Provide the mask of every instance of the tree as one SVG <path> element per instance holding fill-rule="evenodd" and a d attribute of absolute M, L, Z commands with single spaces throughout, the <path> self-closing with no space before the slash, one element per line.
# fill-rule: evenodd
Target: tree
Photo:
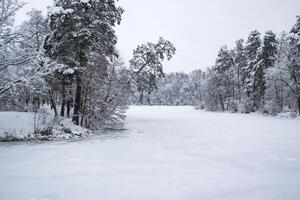
<path fill-rule="evenodd" d="M 176 50 L 173 44 L 169 41 L 164 39 L 165 38 L 160 37 L 157 43 L 149 43 L 138 46 L 133 53 L 133 57 L 130 61 L 130 68 L 132 76 L 132 80 L 137 87 L 139 92 L 140 92 L 140 96 L 139 103 L 143 104 L 143 95 L 145 91 L 150 95 L 156 88 L 156 86 L 158 79 L 164 76 L 163 67 L 162 63 L 165 59 L 170 60 L 173 56 L 175 54 Z"/>
<path fill-rule="evenodd" d="M 104 57 L 103 59 L 97 57 L 94 60 L 96 63 L 85 72 L 89 78 L 84 80 L 83 85 L 84 90 L 84 94 L 82 112 L 81 125 L 90 128 L 94 130 L 100 128 L 118 128 L 122 127 L 125 116 L 125 112 L 127 108 L 129 95 L 130 95 L 130 85 L 128 84 L 129 78 L 128 72 L 125 68 L 124 64 L 119 58 L 115 57 L 112 58 L 111 62 L 107 63 Z"/>
<path fill-rule="evenodd" d="M 237 90 L 236 99 L 240 102 L 242 98 L 242 95 L 244 95 L 242 89 L 245 85 L 245 78 L 247 77 L 246 73 L 247 61 L 246 53 L 244 45 L 244 40 L 242 39 L 236 41 L 236 45 L 234 51 L 233 59 L 235 70 L 234 75 L 235 73 L 235 84 L 237 88 Z"/>
<path fill-rule="evenodd" d="M 299 116 L 300 114 L 300 16 L 297 16 L 297 20 L 295 25 L 292 28 L 290 32 L 289 40 L 289 44 L 290 50 L 288 67 L 292 83 L 291 84 L 292 89 L 293 87 L 295 97 L 297 100 Z"/>
<path fill-rule="evenodd" d="M 22 82 L 22 79 L 11 74 L 11 69 L 7 69 L 12 67 L 17 66 L 25 62 L 26 62 L 26 57 L 18 55 L 16 51 L 17 46 L 16 42 L 19 36 L 12 31 L 13 27 L 14 17 L 17 11 L 24 6 L 24 3 L 21 3 L 17 0 L 1 0 L 0 3 L 0 78 L 1 76 L 0 83 L 0 98 L 3 97 L 4 93 L 8 91 L 12 88 L 17 84 Z"/>
<path fill-rule="evenodd" d="M 88 65 L 90 58 L 90 54 L 94 52 L 108 56 L 116 54 L 115 43 L 116 45 L 117 39 L 113 27 L 121 22 L 121 15 L 124 9 L 117 7 L 114 0 L 107 1 L 105 0 L 89 0 L 85 1 L 77 0 L 56 0 L 53 8 L 48 17 L 51 33 L 46 38 L 44 45 L 46 51 L 46 55 L 57 62 L 65 65 L 65 69 L 61 71 L 63 75 L 66 71 L 71 73 L 67 73 L 68 75 L 72 74 L 76 81 L 76 91 L 73 118 L 73 122 L 78 125 L 79 123 L 80 113 L 82 105 L 82 84 L 83 78 L 82 76 Z"/>
<path fill-rule="evenodd" d="M 195 70 L 191 72 L 189 76 L 190 78 L 190 83 L 192 99 L 192 104 L 198 107 L 203 109 L 204 107 L 204 98 L 205 94 L 204 93 L 206 77 L 206 73 L 201 70 Z"/>
<path fill-rule="evenodd" d="M 255 95 L 256 87 L 255 89 L 254 78 L 255 71 L 254 67 L 258 62 L 258 53 L 260 49 L 262 41 L 261 41 L 260 37 L 260 33 L 256 30 L 255 30 L 250 33 L 250 34 L 246 43 L 245 50 L 246 50 L 247 64 L 245 71 L 244 71 L 242 79 L 244 80 L 244 88 L 243 88 L 246 94 L 242 100 L 245 104 L 244 108 L 245 112 L 249 112 L 254 111 L 258 109 L 258 105 L 256 105 L 255 99 L 256 99 Z"/>
<path fill-rule="evenodd" d="M 264 107 L 265 101 L 265 94 L 266 86 L 265 73 L 267 69 L 274 66 L 276 59 L 278 40 L 277 42 L 276 35 L 271 31 L 267 31 L 264 37 L 262 47 L 258 52 L 256 63 L 254 66 L 254 88 L 255 104 L 257 108 Z"/>
<path fill-rule="evenodd" d="M 42 15 L 42 12 L 34 9 L 27 13 L 29 19 L 23 22 L 16 30 L 16 32 L 19 36 L 18 41 L 18 45 L 20 49 L 22 54 L 26 55 L 27 61 L 23 63 L 21 67 L 23 73 L 21 75 L 27 79 L 20 88 L 20 93 L 17 95 L 26 102 L 19 102 L 28 107 L 29 104 L 37 104 L 38 109 L 42 103 L 45 103 L 46 95 L 46 83 L 43 77 L 42 69 L 44 61 L 43 55 L 41 49 L 45 37 L 49 32 L 48 26 L 46 20 Z"/>
<path fill-rule="evenodd" d="M 233 51 L 228 50 L 227 46 L 222 46 L 218 54 L 218 56 L 216 60 L 216 63 L 212 70 L 214 71 L 215 79 L 217 86 L 216 90 L 218 91 L 218 99 L 220 104 L 219 104 L 222 110 L 229 109 L 235 111 L 236 111 L 235 105 L 234 107 L 235 92 L 234 71 L 234 60 Z M 225 104 L 227 105 L 225 109 Z"/>
<path fill-rule="evenodd" d="M 39 52 L 43 44 L 46 35 L 49 34 L 49 28 L 46 20 L 42 14 L 42 11 L 36 10 L 37 9 L 32 9 L 31 11 L 26 14 L 29 18 L 29 19 L 23 22 L 20 26 L 17 31 L 21 36 L 21 37 L 24 42 L 21 43 L 21 48 L 22 48 L 29 52 L 33 54 L 35 54 Z"/>

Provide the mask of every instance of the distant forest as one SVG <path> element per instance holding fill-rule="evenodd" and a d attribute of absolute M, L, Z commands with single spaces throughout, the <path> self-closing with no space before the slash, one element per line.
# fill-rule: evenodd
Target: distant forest
<path fill-rule="evenodd" d="M 134 98 L 131 100 L 135 103 L 151 105 L 191 105 L 211 111 L 220 111 L 241 112 L 246 113 L 259 111 L 268 114 L 275 115 L 282 112 L 291 112 L 291 115 L 295 115 L 300 114 L 300 17 L 298 17 L 295 25 L 287 32 L 276 34 L 272 31 L 267 31 L 263 36 L 256 30 L 252 31 L 246 40 L 242 39 L 237 40 L 233 49 L 230 49 L 226 46 L 221 47 L 216 58 L 215 65 L 205 70 L 196 70 L 188 74 L 181 72 L 172 73 L 168 74 L 157 82 L 155 89 L 145 90 L 137 86 Z"/>

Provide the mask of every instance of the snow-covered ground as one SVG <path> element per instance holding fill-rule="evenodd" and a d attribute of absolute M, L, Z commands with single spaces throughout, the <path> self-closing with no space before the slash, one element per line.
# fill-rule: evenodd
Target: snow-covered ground
<path fill-rule="evenodd" d="M 30 136 L 34 136 L 34 126 L 36 126 L 36 129 L 43 129 L 51 125 L 54 117 L 53 113 L 48 106 L 44 106 L 36 114 L 32 112 L 0 112 L 0 138 L 2 138 L 6 136 L 4 135 L 8 135 L 21 139 Z"/>
<path fill-rule="evenodd" d="M 34 132 L 34 113 L 26 112 L 0 112 L 0 137 L 1 137 L 6 133 L 10 133 L 15 135 L 19 135 L 20 137 L 24 137 Z"/>
<path fill-rule="evenodd" d="M 79 126 L 75 126 L 70 118 L 61 118 L 54 124 L 54 115 L 48 107 L 43 107 L 41 112 L 35 114 L 31 112 L 0 112 L 0 140 L 4 141 L 11 140 L 9 141 L 18 139 L 25 140 L 34 140 L 32 139 L 41 140 L 57 140 L 67 138 L 76 138 L 85 137 L 91 135 L 88 130 Z M 52 135 L 45 136 L 38 134 L 34 134 L 34 125 L 39 130 L 43 130 L 50 127 L 52 128 Z M 36 125 L 35 125 L 34 121 L 36 121 Z"/>
<path fill-rule="evenodd" d="M 0 199 L 7 200 L 202 200 L 293 200 L 300 199 L 300 121 L 255 115 L 216 113 L 197 111 L 190 107 L 131 107 L 128 113 L 128 117 L 126 126 L 129 130 L 109 132 L 82 140 L 41 143 L 0 143 Z"/>

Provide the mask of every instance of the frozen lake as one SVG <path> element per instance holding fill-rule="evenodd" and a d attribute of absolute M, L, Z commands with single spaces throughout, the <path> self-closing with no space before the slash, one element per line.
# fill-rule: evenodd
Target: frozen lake
<path fill-rule="evenodd" d="M 253 114 L 249 115 L 241 114 L 216 113 L 197 111 L 190 107 L 131 107 L 129 111 L 126 126 L 128 130 L 108 133 L 78 141 L 49 142 L 45 143 L 18 143 L 12 144 L 0 143 L 0 200 L 201 200 L 293 200 L 300 199 L 300 120 L 281 119 Z"/>

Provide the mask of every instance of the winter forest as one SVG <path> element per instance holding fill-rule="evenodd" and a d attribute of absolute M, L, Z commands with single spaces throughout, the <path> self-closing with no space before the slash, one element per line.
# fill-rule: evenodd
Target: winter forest
<path fill-rule="evenodd" d="M 35 8 L 26 13 L 27 17 L 19 26 L 15 22 L 16 15 L 27 3 L 20 0 L 0 0 L 0 199 L 7 200 L 24 199 L 62 199 L 137 199 L 225 199 L 271 199 L 276 200 L 300 198 L 299 188 L 300 162 L 299 140 L 300 124 L 300 17 L 295 15 L 293 26 L 283 32 L 252 30 L 246 38 L 236 38 L 235 44 L 225 44 L 219 48 L 213 65 L 200 67 L 191 71 L 166 72 L 164 66 L 177 56 L 177 44 L 168 39 L 168 35 L 162 35 L 155 41 L 145 41 L 129 51 L 132 58 L 125 60 L 117 47 L 118 41 L 117 27 L 122 26 L 122 18 L 126 9 L 119 5 L 118 0 L 54 0 L 46 14 Z M 66 193 L 59 188 L 60 183 L 65 184 Z M 18 193 L 13 194 L 13 185 L 17 185 Z M 78 183 L 78 188 L 74 189 L 71 182 Z M 18 179 L 27 173 L 30 178 Z M 257 174 L 254 179 L 247 170 Z M 52 183 L 46 189 L 46 179 Z M 272 185 L 276 180 L 282 187 Z M 244 177 L 240 184 L 236 177 Z M 36 182 L 32 181 L 31 177 L 37 177 Z M 124 185 L 125 189 L 115 193 Z M 232 184 L 226 185 L 225 178 Z M 56 162 L 62 171 L 58 172 Z M 88 174 L 84 178 L 78 174 Z M 44 177 L 45 172 L 51 174 Z M 133 188 L 141 189 L 135 192 Z"/>
<path fill-rule="evenodd" d="M 27 13 L 29 19 L 16 28 L 13 27 L 14 15 L 25 4 L 14 0 L 3 0 L 1 7 L 1 68 L 0 107 L 1 111 L 46 112 L 41 108 L 45 105 L 50 107 L 57 122 L 71 117 L 74 124 L 90 129 L 121 126 L 125 117 L 125 112 L 129 105 L 133 104 L 144 105 L 189 105 L 211 111 L 223 111 L 249 113 L 258 111 L 265 114 L 274 115 L 284 112 L 288 112 L 294 117 L 300 114 L 300 17 L 296 18 L 295 24 L 290 30 L 277 34 L 271 31 L 262 34 L 256 30 L 252 31 L 248 38 L 237 40 L 234 49 L 229 49 L 226 45 L 220 48 L 214 65 L 206 70 L 196 70 L 188 74 L 180 72 L 165 74 L 163 70 L 162 61 L 171 59 L 176 50 L 173 44 L 161 37 L 156 43 L 146 43 L 137 47 L 128 67 L 119 56 L 116 47 L 117 37 L 113 28 L 121 23 L 123 9 L 113 1 L 98 3 L 98 1 L 77 1 L 57 0 L 45 19 L 40 11 L 34 9 Z M 52 125 L 43 128 L 48 134 Z M 36 128 L 36 132 L 42 131 Z"/>
<path fill-rule="evenodd" d="M 133 102 L 141 104 L 168 105 L 192 105 L 198 108 L 213 111 L 223 111 L 249 113 L 258 111 L 270 115 L 276 115 L 283 112 L 290 112 L 291 115 L 296 116 L 300 114 L 300 105 L 299 86 L 300 75 L 299 60 L 300 56 L 299 51 L 300 16 L 294 25 L 288 33 L 284 31 L 278 34 L 268 31 L 263 35 L 256 30 L 252 31 L 247 39 L 241 39 L 237 40 L 233 49 L 230 49 L 226 46 L 222 46 L 217 55 L 215 65 L 204 71 L 200 70 L 195 70 L 188 74 L 179 72 L 168 74 L 163 78 L 158 80 L 153 89 L 144 90 L 137 87 L 136 94 Z"/>

